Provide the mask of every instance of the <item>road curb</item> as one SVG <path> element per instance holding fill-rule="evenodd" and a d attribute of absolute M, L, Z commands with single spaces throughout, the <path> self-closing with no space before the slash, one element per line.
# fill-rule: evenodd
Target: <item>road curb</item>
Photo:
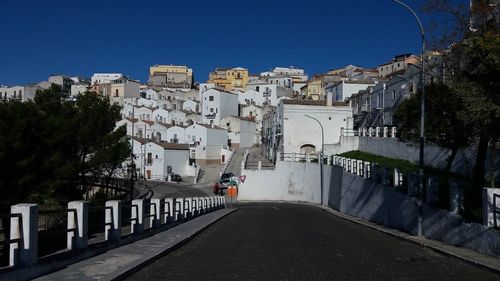
<path fill-rule="evenodd" d="M 131 265 L 130 267 L 123 271 L 110 274 L 100 280 L 108 280 L 112 281 L 119 280 L 123 280 L 127 277 L 138 271 L 145 266 L 152 263 L 162 257 L 168 254 L 184 245 L 196 237 L 213 224 L 232 213 L 236 212 L 239 208 L 226 208 L 227 211 L 228 212 L 216 218 L 200 229 L 192 233 L 187 236 L 183 237 L 177 241 L 173 245 L 158 252 L 153 253 L 150 255 L 142 258 L 138 261 Z"/>
<path fill-rule="evenodd" d="M 355 217 L 342 213 L 328 207 L 316 205 L 316 206 L 331 214 L 347 221 L 351 222 L 370 228 L 399 239 L 404 240 L 416 245 L 430 249 L 438 253 L 455 258 L 468 263 L 482 268 L 500 274 L 500 262 L 496 265 L 491 265 L 469 257 L 464 256 L 458 253 L 444 248 L 445 247 L 456 247 L 439 241 L 431 240 L 426 238 L 422 238 L 405 233 L 398 230 L 392 229 Z M 498 261 L 499 260 L 494 257 L 489 256 L 467 249 L 477 255 L 484 257 L 486 259 L 490 259 Z M 445 246 L 434 245 L 433 243 L 443 243 Z M 306 204 L 309 205 L 314 205 L 316 204 Z"/>

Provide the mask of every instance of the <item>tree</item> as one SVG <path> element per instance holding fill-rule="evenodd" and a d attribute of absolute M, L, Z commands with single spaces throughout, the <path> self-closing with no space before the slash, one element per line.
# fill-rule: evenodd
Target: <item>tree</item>
<path fill-rule="evenodd" d="M 480 189 L 484 185 L 485 169 L 485 162 L 489 142 L 494 147 L 499 137 L 500 103 L 499 81 L 500 73 L 500 38 L 499 31 L 500 23 L 498 6 L 490 5 L 491 1 L 483 0 L 473 0 L 470 7 L 457 5 L 455 1 L 445 0 L 434 0 L 428 2 L 424 9 L 433 19 L 434 25 L 432 29 L 435 39 L 431 44 L 436 48 L 445 49 L 443 57 L 447 75 L 447 84 L 460 98 L 462 102 L 462 107 L 458 112 L 458 116 L 473 133 L 473 140 L 477 147 L 477 155 L 472 178 L 476 196 L 480 196 Z M 492 178 L 496 171 L 492 170 Z"/>
<path fill-rule="evenodd" d="M 0 212 L 8 211 L 10 205 L 25 201 L 48 205 L 57 205 L 68 201 L 81 199 L 88 186 L 87 177 L 92 176 L 111 178 L 130 154 L 130 149 L 125 128 L 115 129 L 115 124 L 120 118 L 120 107 L 110 103 L 108 98 L 89 93 L 81 94 L 75 102 L 62 100 L 62 93 L 60 87 L 54 86 L 48 90 L 38 91 L 33 102 L 7 102 L 0 105 L 0 166 L 0 194 Z"/>
<path fill-rule="evenodd" d="M 425 137 L 428 141 L 450 150 L 450 155 L 447 160 L 446 172 L 449 173 L 458 150 L 469 145 L 472 135 L 471 130 L 460 117 L 460 111 L 462 107 L 462 101 L 459 95 L 448 86 L 442 83 L 426 85 L 426 101 Z M 417 94 L 404 101 L 397 107 L 394 118 L 399 129 L 400 133 L 403 138 L 417 140 L 419 137 L 420 117 L 420 93 Z"/>

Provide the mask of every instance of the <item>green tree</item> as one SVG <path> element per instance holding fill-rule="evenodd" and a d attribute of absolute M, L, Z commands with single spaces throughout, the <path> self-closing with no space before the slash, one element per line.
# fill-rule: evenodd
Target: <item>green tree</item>
<path fill-rule="evenodd" d="M 472 133 L 471 128 L 461 119 L 460 112 L 463 106 L 463 103 L 460 96 L 447 85 L 441 83 L 426 86 L 426 101 L 425 137 L 427 141 L 433 143 L 450 150 L 450 154 L 447 160 L 446 173 L 450 172 L 454 160 L 459 149 L 466 147 L 470 144 Z M 420 115 L 420 93 L 417 94 L 404 101 L 397 107 L 394 118 L 401 134 L 403 138 L 415 140 L 419 139 Z"/>
<path fill-rule="evenodd" d="M 108 98 L 89 93 L 81 94 L 75 102 L 62 100 L 61 88 L 54 86 L 47 90 L 38 92 L 33 102 L 7 102 L 0 105 L 0 166 L 0 194 L 0 212 L 8 211 L 10 205 L 24 201 L 34 202 L 46 205 L 63 203 L 70 200 L 81 199 L 89 184 L 85 181 L 89 176 L 112 178 L 130 154 L 130 149 L 125 128 L 115 129 L 115 124 L 120 118 L 120 107 L 110 103 Z"/>

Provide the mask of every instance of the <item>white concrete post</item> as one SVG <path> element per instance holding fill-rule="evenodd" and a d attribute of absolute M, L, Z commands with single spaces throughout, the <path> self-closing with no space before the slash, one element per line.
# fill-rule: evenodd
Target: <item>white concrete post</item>
<path fill-rule="evenodd" d="M 363 176 L 365 179 L 369 179 L 370 177 L 371 172 L 370 167 L 371 169 L 371 163 L 369 162 L 364 162 L 364 169 Z"/>
<path fill-rule="evenodd" d="M 143 221 L 144 215 L 144 200 L 142 199 L 134 199 L 133 201 L 132 199 L 131 214 L 131 233 L 137 234 L 138 233 L 142 233 L 144 230 L 144 225 Z"/>
<path fill-rule="evenodd" d="M 204 213 L 206 213 L 210 211 L 209 208 L 209 198 L 207 197 L 203 197 L 203 205 Z"/>
<path fill-rule="evenodd" d="M 84 201 L 72 201 L 68 203 L 68 209 L 72 209 L 75 211 L 68 211 L 67 216 L 67 229 L 75 229 L 67 232 L 67 248 L 71 250 L 74 249 L 83 249 L 87 248 L 88 244 L 88 220 L 89 206 L 88 202 Z"/>
<path fill-rule="evenodd" d="M 109 200 L 111 201 L 106 201 L 105 205 L 107 208 L 105 211 L 105 237 L 106 241 L 112 240 L 116 240 L 120 239 L 121 235 L 122 219 L 122 202 L 119 200 Z"/>
<path fill-rule="evenodd" d="M 396 188 L 401 188 L 402 180 L 402 174 L 399 169 L 395 168 L 394 167 L 393 176 L 393 187 Z"/>
<path fill-rule="evenodd" d="M 199 215 L 200 211 L 198 199 L 198 197 L 193 197 L 192 200 L 192 212 L 193 216 Z"/>
<path fill-rule="evenodd" d="M 485 187 L 483 190 L 483 225 L 487 227 L 500 227 L 500 188 L 489 188 Z"/>
<path fill-rule="evenodd" d="M 199 197 L 198 200 L 198 212 L 200 215 L 204 213 L 205 212 L 204 199 L 203 197 Z"/>
<path fill-rule="evenodd" d="M 362 135 L 364 138 L 367 134 L 367 130 L 364 126 L 362 129 Z"/>
<path fill-rule="evenodd" d="M 358 128 L 358 136 L 362 136 L 362 128 Z"/>
<path fill-rule="evenodd" d="M 173 199 L 173 216 L 175 222 L 184 218 L 183 209 L 183 199 L 181 198 L 177 198 Z"/>
<path fill-rule="evenodd" d="M 226 200 L 225 196 L 221 196 L 221 202 L 222 200 L 221 204 L 222 208 L 225 208 L 226 204 Z"/>
<path fill-rule="evenodd" d="M 392 138 L 396 138 L 396 135 L 397 131 L 396 127 L 392 127 L 391 130 L 391 136 Z"/>
<path fill-rule="evenodd" d="M 165 198 L 164 201 L 164 211 L 165 213 L 163 215 L 163 223 L 169 223 L 173 220 L 175 219 L 174 211 L 174 205 L 173 207 L 174 202 L 173 198 Z"/>
<path fill-rule="evenodd" d="M 164 199 L 160 198 L 152 198 L 151 200 L 150 209 L 150 213 L 151 215 L 155 215 L 150 217 L 150 224 L 152 228 L 156 228 L 160 226 L 161 224 L 161 208 Z"/>
<path fill-rule="evenodd" d="M 363 162 L 362 160 L 358 160 L 358 165 L 357 163 L 358 169 L 358 175 L 362 177 L 364 176 L 364 171 Z"/>
<path fill-rule="evenodd" d="M 375 132 L 375 137 L 380 137 L 380 127 L 376 127 Z"/>
<path fill-rule="evenodd" d="M 258 170 L 261 170 L 262 168 L 262 162 L 260 161 L 258 161 Z"/>
<path fill-rule="evenodd" d="M 184 215 L 184 218 L 190 218 L 192 216 L 191 207 L 191 198 L 187 197 L 188 198 L 184 198 L 183 203 L 183 207 L 182 207 Z"/>
<path fill-rule="evenodd" d="M 371 137 L 373 136 L 373 128 L 371 127 L 369 127 L 368 132 L 368 136 Z"/>
<path fill-rule="evenodd" d="M 388 137 L 388 128 L 387 127 L 383 127 L 383 137 L 386 138 Z"/>
<path fill-rule="evenodd" d="M 28 204 L 22 203 L 11 206 L 11 214 L 21 214 L 21 221 L 16 217 L 11 218 L 10 223 L 11 228 L 10 231 L 10 239 L 21 239 L 21 241 L 17 243 L 11 243 L 9 251 L 9 266 L 30 266 L 36 264 L 38 260 L 38 208 L 36 204 Z"/>

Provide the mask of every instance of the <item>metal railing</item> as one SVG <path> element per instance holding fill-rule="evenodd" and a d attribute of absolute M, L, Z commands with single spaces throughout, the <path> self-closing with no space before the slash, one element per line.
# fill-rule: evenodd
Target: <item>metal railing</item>
<path fill-rule="evenodd" d="M 0 232 L 0 268 L 4 267 L 9 265 L 9 256 L 8 254 L 10 250 L 10 245 L 14 243 L 20 243 L 23 237 L 22 224 L 23 226 L 22 218 L 22 214 L 0 214 L 0 221 L 3 219 L 9 219 L 16 218 L 20 221 L 18 221 L 19 230 L 18 228 L 19 237 L 13 239 L 10 237 L 10 233 Z M 2 228 L 3 232 L 7 228 Z"/>
<path fill-rule="evenodd" d="M 75 222 L 77 219 L 77 214 L 76 209 L 51 209 L 47 210 L 40 210 L 38 216 L 38 238 L 39 242 L 38 255 L 40 257 L 46 256 L 67 249 L 66 237 L 68 232 L 76 232 L 77 228 L 75 227 L 69 228 L 68 221 L 68 215 L 71 213 Z"/>

